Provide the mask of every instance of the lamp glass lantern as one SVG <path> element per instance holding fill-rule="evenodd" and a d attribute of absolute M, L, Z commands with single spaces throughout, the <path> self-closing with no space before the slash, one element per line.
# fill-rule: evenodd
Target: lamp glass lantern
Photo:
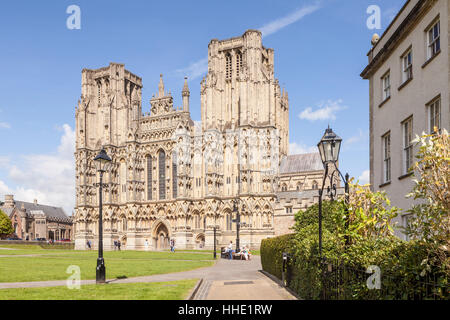
<path fill-rule="evenodd" d="M 329 126 L 326 130 L 324 135 L 321 140 L 317 145 L 319 150 L 322 162 L 324 166 L 332 162 L 336 163 L 339 159 L 339 155 L 342 139 L 334 133 Z"/>
<path fill-rule="evenodd" d="M 109 170 L 111 166 L 112 159 L 109 157 L 104 149 L 102 149 L 99 153 L 94 159 L 94 163 L 95 163 L 97 171 L 101 172 L 105 172 Z"/>

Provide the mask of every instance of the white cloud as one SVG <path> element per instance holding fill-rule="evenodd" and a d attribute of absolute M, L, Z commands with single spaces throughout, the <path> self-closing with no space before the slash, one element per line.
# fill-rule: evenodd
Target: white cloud
<path fill-rule="evenodd" d="M 298 144 L 295 142 L 291 143 L 289 143 L 289 154 L 291 155 L 298 154 L 302 154 L 309 153 L 318 152 L 317 147 L 315 146 L 306 146 L 306 145 L 301 143 L 299 144 Z"/>
<path fill-rule="evenodd" d="M 12 127 L 11 126 L 9 123 L 5 122 L 0 122 L 0 128 L 8 129 Z"/>
<path fill-rule="evenodd" d="M 359 184 L 363 185 L 371 183 L 370 182 L 370 170 L 365 170 L 361 175 L 358 179 L 359 180 Z"/>
<path fill-rule="evenodd" d="M 304 17 L 314 12 L 320 8 L 319 4 L 316 4 L 303 7 L 286 16 L 273 21 L 259 28 L 262 33 L 262 37 L 267 36 L 275 33 L 287 26 L 300 20 Z M 208 69 L 208 57 L 200 60 L 192 62 L 189 66 L 179 69 L 175 70 L 175 73 L 181 75 L 186 76 L 190 79 L 196 79 L 202 76 L 207 73 Z"/>
<path fill-rule="evenodd" d="M 176 73 L 187 77 L 192 80 L 200 77 L 204 75 L 208 70 L 208 60 L 209 59 L 205 58 L 191 63 L 190 65 L 185 68 L 179 69 L 175 71 Z"/>
<path fill-rule="evenodd" d="M 339 99 L 335 101 L 331 100 L 317 104 L 318 109 L 313 111 L 313 107 L 308 107 L 299 114 L 299 118 L 303 120 L 315 121 L 320 120 L 336 120 L 336 113 L 342 110 L 347 109 L 347 106 L 342 105 L 343 100 Z"/>
<path fill-rule="evenodd" d="M 361 142 L 366 142 L 368 139 L 368 132 L 365 132 L 361 129 L 360 128 L 358 134 L 355 135 L 343 141 L 343 146 L 346 150 L 347 149 L 352 145 Z"/>
<path fill-rule="evenodd" d="M 273 21 L 259 28 L 262 33 L 263 38 L 264 37 L 275 33 L 289 25 L 294 23 L 300 20 L 306 16 L 320 9 L 320 5 L 318 3 L 314 5 L 305 6 L 295 11 L 288 15 Z"/>
<path fill-rule="evenodd" d="M 39 203 L 63 207 L 67 214 L 71 214 L 75 204 L 75 166 L 74 162 L 75 140 L 75 133 L 69 125 L 64 124 L 62 128 L 63 132 L 57 152 L 50 154 L 41 154 L 21 155 L 23 162 L 19 165 L 12 165 L 9 169 L 9 177 L 16 186 L 15 188 L 8 187 L 4 182 L 0 181 L 0 195 L 13 194 L 16 199 L 31 202 L 36 198 Z"/>

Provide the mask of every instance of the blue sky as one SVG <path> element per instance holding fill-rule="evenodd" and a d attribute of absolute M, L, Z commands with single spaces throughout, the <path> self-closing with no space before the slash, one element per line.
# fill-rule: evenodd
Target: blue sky
<path fill-rule="evenodd" d="M 275 49 L 275 75 L 290 94 L 290 142 L 293 153 L 314 150 L 328 124 L 345 140 L 340 160 L 341 170 L 355 177 L 366 177 L 369 166 L 369 107 L 368 82 L 359 77 L 367 62 L 367 54 L 373 33 L 382 33 L 406 0 L 310 0 L 284 1 L 262 0 L 224 1 L 116 1 L 25 1 L 17 0 L 2 3 L 0 14 L 0 142 L 0 200 L 7 193 L 14 193 L 18 199 L 31 201 L 36 197 L 40 202 L 63 206 L 69 214 L 74 203 L 73 168 L 74 111 L 81 92 L 81 69 L 105 67 L 111 62 L 125 63 L 127 69 L 143 78 L 143 113 L 150 110 L 149 98 L 157 91 L 159 74 L 163 72 L 166 89 L 171 91 L 176 105 L 181 105 L 181 92 L 184 76 L 188 74 L 191 93 L 191 112 L 193 120 L 200 120 L 200 82 L 209 41 L 214 38 L 223 39 L 241 35 L 248 29 L 262 29 L 264 33 L 263 45 Z M 70 30 L 66 27 L 67 7 L 73 4 L 81 8 L 81 30 Z M 366 24 L 369 15 L 365 12 L 370 5 L 378 5 L 381 10 L 381 30 L 369 30 Z"/>

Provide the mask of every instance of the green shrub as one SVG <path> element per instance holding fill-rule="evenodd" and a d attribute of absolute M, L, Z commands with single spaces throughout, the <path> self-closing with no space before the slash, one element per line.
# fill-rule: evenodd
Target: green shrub
<path fill-rule="evenodd" d="M 261 262 L 263 270 L 281 279 L 282 275 L 283 258 L 282 255 L 285 252 L 289 252 L 292 247 L 291 242 L 293 238 L 294 234 L 288 234 L 275 238 L 263 239 L 260 246 Z"/>
<path fill-rule="evenodd" d="M 449 271 L 448 264 L 439 263 L 443 258 L 437 259 L 432 255 L 444 255 L 435 248 L 429 249 L 430 244 L 419 241 L 404 241 L 385 232 L 377 236 L 368 236 L 366 232 L 352 241 L 349 245 L 345 246 L 345 212 L 343 203 L 339 201 L 331 202 L 323 201 L 322 256 L 328 263 L 322 265 L 319 256 L 318 231 L 318 205 L 312 206 L 305 211 L 297 213 L 295 217 L 294 234 L 263 240 L 261 247 L 261 262 L 264 270 L 281 279 L 282 269 L 282 252 L 291 253 L 286 275 L 287 285 L 303 299 L 322 299 L 325 292 L 328 299 L 449 299 Z M 381 268 L 381 290 L 369 290 L 366 283 L 370 275 L 366 271 L 371 264 Z"/>

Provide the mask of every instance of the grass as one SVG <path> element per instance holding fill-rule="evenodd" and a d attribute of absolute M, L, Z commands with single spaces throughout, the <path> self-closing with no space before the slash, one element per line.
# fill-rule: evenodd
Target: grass
<path fill-rule="evenodd" d="M 0 282 L 25 282 L 32 281 L 65 280 L 71 275 L 65 272 L 70 265 L 75 265 L 81 267 L 81 280 L 95 279 L 97 251 L 52 250 L 50 249 L 25 249 L 16 251 L 23 251 L 29 254 L 37 254 L 40 256 L 26 257 L 15 257 L 14 254 L 7 257 L 0 257 Z M 211 257 L 202 254 L 178 252 L 172 253 L 168 252 L 118 251 L 110 251 L 104 253 L 107 279 L 122 278 L 128 278 L 140 276 L 170 273 L 191 270 L 198 268 L 212 266 L 214 262 Z M 1 254 L 14 250 L 1 250 Z"/>
<path fill-rule="evenodd" d="M 120 284 L 90 285 L 83 285 L 79 290 L 75 289 L 68 289 L 66 286 L 56 287 L 5 289 L 0 289 L 0 300 L 179 300 L 186 299 L 188 294 L 193 288 L 198 280 L 195 279 L 169 282 L 150 283 Z"/>

